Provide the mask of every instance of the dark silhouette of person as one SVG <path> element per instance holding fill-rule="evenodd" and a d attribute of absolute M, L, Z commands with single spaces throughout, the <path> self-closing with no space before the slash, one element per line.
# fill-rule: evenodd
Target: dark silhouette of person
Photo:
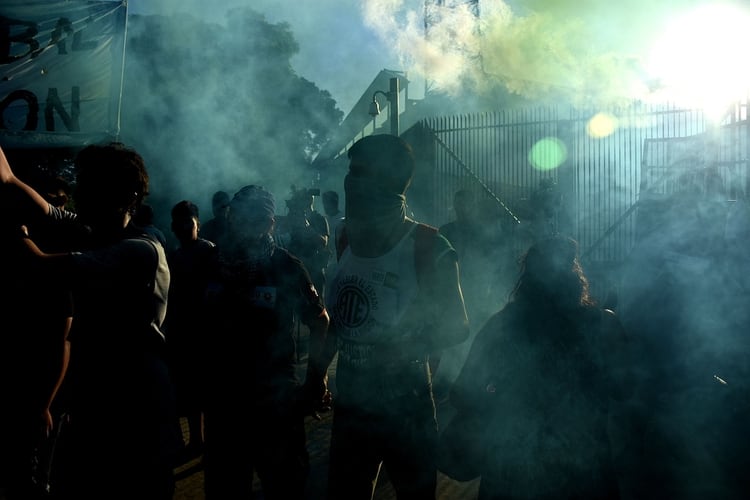
<path fill-rule="evenodd" d="M 154 240 L 161 244 L 165 249 L 167 246 L 167 242 L 166 237 L 162 230 L 155 225 L 154 220 L 154 210 L 152 206 L 143 202 L 133 216 L 133 223 L 148 235 L 152 236 Z"/>
<path fill-rule="evenodd" d="M 462 189 L 455 192 L 453 200 L 453 207 L 455 214 L 455 219 L 439 227 L 440 231 L 449 241 L 457 253 L 460 264 L 468 249 L 476 241 L 476 201 L 474 193 L 470 190 L 466 189 Z"/>
<path fill-rule="evenodd" d="M 598 307 L 589 296 L 587 280 L 579 264 L 577 243 L 570 238 L 554 237 L 535 243 L 525 255 L 521 274 L 510 302 L 491 318 L 477 334 L 465 363 L 451 391 L 450 400 L 458 414 L 478 419 L 476 433 L 459 453 L 458 461 L 476 460 L 476 471 L 481 477 L 479 496 L 481 500 L 526 498 L 545 499 L 561 498 L 598 499 L 619 498 L 619 488 L 611 455 L 607 430 L 610 398 L 619 397 L 617 352 L 624 347 L 625 334 L 615 314 Z"/>
<path fill-rule="evenodd" d="M 174 378 L 179 415 L 187 418 L 189 440 L 181 460 L 185 461 L 200 455 L 203 450 L 202 416 L 205 396 L 204 382 L 207 370 L 205 352 L 210 327 L 205 317 L 205 294 L 216 250 L 215 244 L 199 237 L 200 220 L 198 206 L 188 200 L 183 200 L 174 205 L 171 211 L 171 229 L 179 243 L 179 247 L 168 254 L 168 261 L 171 278 L 167 313 L 165 325 L 171 372 Z"/>
<path fill-rule="evenodd" d="M 505 278 L 509 259 L 508 244 L 499 226 L 496 201 L 489 199 L 477 200 L 475 193 L 467 188 L 455 191 L 453 204 L 455 219 L 439 227 L 441 234 L 445 236 L 457 252 L 461 278 L 461 285 L 471 329 L 470 336 L 471 341 L 490 316 L 497 310 L 498 305 L 504 303 L 510 291 Z M 440 363 L 442 367 L 435 381 L 436 394 L 442 399 L 447 397 L 448 388 L 459 372 L 468 352 L 471 342 L 464 342 L 447 350 L 440 355 Z"/>
<path fill-rule="evenodd" d="M 165 315 L 169 275 L 164 249 L 131 224 L 132 215 L 148 193 L 148 176 L 142 157 L 135 151 L 117 143 L 84 147 L 76 156 L 75 215 L 62 211 L 50 205 L 30 187 L 16 178 L 4 157 L 0 158 L 0 181 L 26 195 L 18 209 L 33 208 L 55 219 L 74 219 L 86 229 L 74 252 L 44 253 L 28 235 L 19 242 L 31 264 L 70 285 L 73 293 L 74 318 L 70 334 L 71 356 L 66 381 L 69 391 L 70 421 L 57 446 L 58 481 L 52 484 L 58 498 L 136 498 L 169 499 L 174 493 L 174 456 L 178 449 L 180 429 L 175 412 L 173 392 L 165 358 L 165 343 L 161 325 Z M 124 419 L 124 425 L 115 426 L 115 419 Z"/>
<path fill-rule="evenodd" d="M 214 193 L 212 197 L 212 213 L 213 217 L 201 225 L 200 236 L 205 239 L 217 244 L 221 242 L 222 236 L 226 230 L 228 210 L 231 199 L 230 195 L 226 191 L 220 190 Z"/>
<path fill-rule="evenodd" d="M 330 234 L 333 240 L 336 241 L 338 232 L 340 229 L 340 225 L 344 219 L 344 214 L 339 207 L 339 194 L 335 191 L 330 190 L 323 193 L 321 197 L 323 204 L 325 216 L 327 220 Z M 332 259 L 334 252 L 330 252 Z"/>
<path fill-rule="evenodd" d="M 399 498 L 421 499 L 434 498 L 437 479 L 435 457 L 437 426 L 431 383 L 430 354 L 465 340 L 468 334 L 468 325 L 460 289 L 455 251 L 435 229 L 406 218 L 406 192 L 413 176 L 415 162 L 410 145 L 401 139 L 391 135 L 373 135 L 359 140 L 349 149 L 350 166 L 345 180 L 346 216 L 344 232 L 347 244 L 339 257 L 336 274 L 331 279 L 326 302 L 332 318 L 327 342 L 326 361 L 330 362 L 337 352 L 334 410 L 330 452 L 329 499 L 371 499 L 382 464 Z M 417 242 L 430 241 L 429 251 L 417 248 Z"/>
<path fill-rule="evenodd" d="M 286 203 L 288 211 L 285 221 L 285 229 L 288 234 L 285 239 L 285 243 L 287 250 L 302 261 L 309 273 L 321 297 L 325 286 L 325 269 L 329 260 L 328 241 L 330 232 L 327 220 L 323 215 L 314 210 L 314 196 L 311 190 L 303 189 L 297 189 L 293 188 L 292 195 Z"/>
<path fill-rule="evenodd" d="M 43 269 L 29 266 L 17 239 L 24 218 L 10 215 L 17 212 L 16 197 L 4 186 L 0 186 L 0 210 L 5 216 L 0 222 L 0 231 L 4 243 L 0 247 L 0 258 L 5 265 L 0 271 L 0 314 L 2 318 L 0 360 L 0 489 L 0 496 L 9 500 L 39 498 L 48 494 L 50 475 L 57 435 L 65 418 L 65 401 L 60 396 L 60 389 L 66 374 L 70 351 L 68 337 L 72 321 L 72 301 L 68 284 Z M 66 247 L 49 225 L 41 220 L 35 220 L 27 227 L 48 251 L 61 251 Z M 48 182 L 35 182 L 49 203 L 60 203 L 56 192 L 47 190 Z"/>
<path fill-rule="evenodd" d="M 218 248 L 217 261 L 207 289 L 207 305 L 213 330 L 207 347 L 211 369 L 207 377 L 207 403 L 205 411 L 205 492 L 207 500 L 251 498 L 254 470 L 260 479 L 264 498 L 286 500 L 303 498 L 309 469 L 304 422 L 304 416 L 319 407 L 325 395 L 325 372 L 319 359 L 328 325 L 328 315 L 307 271 L 300 260 L 276 245 L 272 235 L 275 221 L 274 197 L 260 186 L 248 185 L 239 190 L 231 200 L 226 237 Z M 296 317 L 310 329 L 310 352 L 305 382 L 301 386 L 298 380 L 294 329 Z"/>

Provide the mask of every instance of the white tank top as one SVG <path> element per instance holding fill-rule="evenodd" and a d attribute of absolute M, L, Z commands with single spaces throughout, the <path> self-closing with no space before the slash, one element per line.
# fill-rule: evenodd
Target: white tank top
<path fill-rule="evenodd" d="M 326 305 L 338 333 L 339 362 L 354 367 L 368 367 L 373 345 L 389 341 L 410 333 L 396 328 L 417 295 L 418 287 L 414 261 L 414 243 L 413 234 L 416 224 L 389 253 L 375 258 L 364 258 L 353 255 L 349 246 L 342 253 L 326 292 Z"/>

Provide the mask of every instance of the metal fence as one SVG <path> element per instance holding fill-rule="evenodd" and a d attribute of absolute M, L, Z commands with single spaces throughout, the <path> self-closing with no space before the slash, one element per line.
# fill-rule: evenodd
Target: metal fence
<path fill-rule="evenodd" d="M 636 242 L 639 201 L 648 195 L 663 196 L 683 189 L 689 184 L 708 193 L 712 182 L 729 198 L 746 194 L 748 190 L 748 165 L 750 138 L 746 102 L 733 107 L 719 124 L 713 125 L 701 111 L 670 106 L 651 106 L 635 103 L 627 108 L 611 110 L 605 113 L 562 108 L 538 108 L 426 119 L 418 124 L 426 133 L 432 170 L 429 177 L 429 220 L 439 225 L 452 219 L 452 195 L 459 189 L 470 189 L 480 194 L 486 206 L 494 206 L 498 219 L 519 245 L 523 245 L 525 231 L 559 232 L 577 238 L 586 261 L 594 263 L 619 263 L 626 257 Z"/>

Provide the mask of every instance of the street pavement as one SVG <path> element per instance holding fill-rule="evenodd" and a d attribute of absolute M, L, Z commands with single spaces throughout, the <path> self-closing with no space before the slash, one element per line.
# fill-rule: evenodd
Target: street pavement
<path fill-rule="evenodd" d="M 332 412 L 322 413 L 320 421 L 310 417 L 306 420 L 307 438 L 311 469 L 306 495 L 306 500 L 325 500 L 328 465 L 328 451 L 332 420 Z M 203 473 L 201 465 L 201 458 L 199 456 L 174 470 L 177 478 L 174 500 L 204 500 L 203 485 Z M 436 500 L 472 500 L 477 498 L 479 481 L 457 482 L 439 473 Z M 396 500 L 395 493 L 386 476 L 384 469 L 381 469 L 373 500 Z M 442 426 L 450 413 L 450 409 L 445 401 L 437 405 L 438 421 Z M 263 498 L 257 478 L 254 484 L 254 500 L 262 500 Z M 335 363 L 329 373 L 331 387 L 335 389 Z M 187 432 L 186 424 L 183 419 L 183 431 Z"/>

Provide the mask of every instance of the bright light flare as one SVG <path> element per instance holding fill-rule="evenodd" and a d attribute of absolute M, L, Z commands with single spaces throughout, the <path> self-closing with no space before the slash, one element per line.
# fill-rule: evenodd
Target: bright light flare
<path fill-rule="evenodd" d="M 717 3 L 700 6 L 674 19 L 654 46 L 647 65 L 647 70 L 651 78 L 660 85 L 656 93 L 659 98 L 671 100 L 681 105 L 701 107 L 712 118 L 719 119 L 731 103 L 745 96 L 750 88 L 750 67 L 747 63 L 747 50 L 750 44 L 750 10 L 734 5 Z"/>
<path fill-rule="evenodd" d="M 593 138 L 604 138 L 614 133 L 618 126 L 618 121 L 616 117 L 608 113 L 600 112 L 593 116 L 586 124 L 586 130 L 588 135 Z"/>
<path fill-rule="evenodd" d="M 545 171 L 555 169 L 564 163 L 567 158 L 567 149 L 563 141 L 554 137 L 546 137 L 536 142 L 529 151 L 528 160 L 533 167 L 539 170 Z"/>

